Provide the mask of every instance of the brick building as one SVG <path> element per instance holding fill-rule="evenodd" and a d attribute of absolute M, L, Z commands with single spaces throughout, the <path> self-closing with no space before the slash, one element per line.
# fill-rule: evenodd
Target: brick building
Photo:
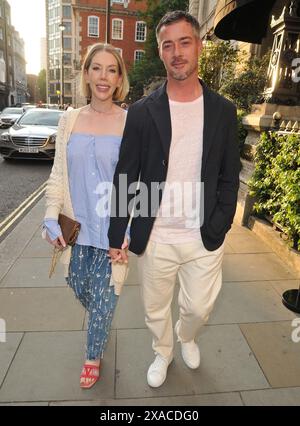
<path fill-rule="evenodd" d="M 110 43 L 119 49 L 128 67 L 132 66 L 133 63 L 141 57 L 144 51 L 144 42 L 146 41 L 147 33 L 146 25 L 138 15 L 140 11 L 146 11 L 146 1 L 138 2 L 131 0 L 129 3 L 123 0 L 116 0 L 112 2 L 110 13 L 110 33 L 108 37 Z M 107 39 L 107 29 L 106 20 L 107 10 L 106 8 L 107 0 L 76 0 L 73 7 L 76 25 L 76 35 L 79 39 L 78 47 L 80 59 L 84 56 L 88 47 L 95 42 L 105 42 Z"/>
<path fill-rule="evenodd" d="M 82 105 L 87 101 L 80 97 L 80 74 L 82 61 L 88 47 L 97 42 L 106 42 L 107 37 L 111 44 L 119 49 L 128 69 L 143 56 L 145 43 L 147 36 L 147 30 L 146 25 L 139 16 L 139 12 L 146 10 L 146 0 L 141 1 L 131 0 L 113 0 L 109 2 L 105 0 L 46 0 L 47 44 L 47 98 L 49 103 L 71 103 L 77 107 Z M 110 2 L 110 31 L 107 33 L 107 6 Z"/>
<path fill-rule="evenodd" d="M 132 67 L 135 62 L 141 59 L 144 53 L 144 44 L 147 38 L 147 29 L 146 24 L 139 16 L 139 12 L 146 11 L 146 1 L 138 1 L 115 0 L 111 2 L 110 11 L 109 32 L 107 26 L 107 0 L 73 0 L 73 10 L 75 27 L 74 31 L 75 37 L 75 56 L 76 71 L 75 86 L 79 89 L 80 73 L 80 68 L 88 47 L 97 42 L 108 42 L 120 50 L 121 55 L 125 62 L 128 70 Z M 75 97 L 74 102 L 77 107 L 85 103 L 85 99 L 81 98 L 79 91 L 75 89 Z"/>

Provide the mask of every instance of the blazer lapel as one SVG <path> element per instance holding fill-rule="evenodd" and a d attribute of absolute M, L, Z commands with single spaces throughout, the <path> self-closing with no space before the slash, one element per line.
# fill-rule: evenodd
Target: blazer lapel
<path fill-rule="evenodd" d="M 166 84 L 164 84 L 158 91 L 155 98 L 150 98 L 147 104 L 150 113 L 154 121 L 162 143 L 165 156 L 166 159 L 168 159 L 172 135 L 171 125 L 171 121 L 169 103 L 168 97 L 166 91 Z"/>
<path fill-rule="evenodd" d="M 209 152 L 212 146 L 214 134 L 216 130 L 217 126 L 220 121 L 219 115 L 220 113 L 220 107 L 221 103 L 217 101 L 217 97 L 213 91 L 212 91 L 200 80 L 203 89 L 204 105 L 204 119 L 203 142 L 202 173 L 202 177 L 203 177 L 205 170 Z"/>

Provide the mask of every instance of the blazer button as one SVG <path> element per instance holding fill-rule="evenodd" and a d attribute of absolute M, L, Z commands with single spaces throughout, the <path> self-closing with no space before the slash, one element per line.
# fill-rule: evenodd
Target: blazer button
<path fill-rule="evenodd" d="M 167 165 L 167 161 L 164 159 L 162 162 L 163 166 L 166 167 Z"/>

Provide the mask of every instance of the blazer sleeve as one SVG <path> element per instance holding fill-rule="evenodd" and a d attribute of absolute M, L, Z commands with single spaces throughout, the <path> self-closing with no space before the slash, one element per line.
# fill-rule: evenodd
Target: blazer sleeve
<path fill-rule="evenodd" d="M 209 222 L 209 225 L 215 236 L 226 233 L 231 227 L 236 210 L 239 186 L 240 158 L 238 140 L 237 117 L 237 112 L 236 107 L 232 104 L 228 102 L 226 118 L 227 136 L 226 138 L 218 184 L 217 194 L 218 198 L 218 202 Z"/>
<path fill-rule="evenodd" d="M 139 105 L 135 104 L 129 108 L 119 155 L 119 160 L 116 167 L 113 183 L 110 224 L 108 235 L 110 247 L 115 248 L 121 248 L 124 238 L 129 220 L 131 211 L 129 211 L 130 202 L 135 196 L 141 168 L 141 155 L 142 135 L 141 128 L 142 116 Z"/>

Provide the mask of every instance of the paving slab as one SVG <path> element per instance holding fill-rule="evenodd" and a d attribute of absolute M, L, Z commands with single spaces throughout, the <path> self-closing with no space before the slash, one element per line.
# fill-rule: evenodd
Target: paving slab
<path fill-rule="evenodd" d="M 63 266 L 59 261 L 55 271 L 51 279 L 48 277 L 50 266 L 50 259 L 46 258 L 19 258 L 1 281 L 1 287 L 50 287 L 63 287 L 67 286 L 66 282 L 63 275 Z"/>
<path fill-rule="evenodd" d="M 0 261 L 2 262 L 13 261 L 17 259 L 20 255 L 28 243 L 28 242 L 33 236 L 37 228 L 37 226 L 30 224 L 26 226 L 22 226 L 23 222 L 20 222 L 12 232 L 1 242 L 0 247 Z"/>
<path fill-rule="evenodd" d="M 282 298 L 282 294 L 286 291 L 292 289 L 299 289 L 300 284 L 300 280 L 283 280 L 279 281 L 272 281 L 272 283 L 271 283 L 275 291 L 279 294 L 280 298 Z"/>
<path fill-rule="evenodd" d="M 231 247 L 228 241 L 226 241 L 225 246 L 225 248 L 224 253 L 227 254 L 233 254 L 234 252 L 233 248 Z"/>
<path fill-rule="evenodd" d="M 150 388 L 146 382 L 146 373 L 154 357 L 151 347 L 151 338 L 148 330 L 117 330 L 117 365 L 116 398 L 137 398 L 171 396 L 191 396 L 199 394 L 220 393 L 252 389 L 262 389 L 270 387 L 265 378 L 248 345 L 238 327 L 234 325 L 224 326 L 206 326 L 199 340 L 201 355 L 201 365 L 199 369 L 193 371 L 185 366 L 180 354 L 179 343 L 175 347 L 175 358 L 168 370 L 168 376 L 163 386 L 157 389 Z"/>
<path fill-rule="evenodd" d="M 262 253 L 260 254 L 224 254 L 223 271 L 223 281 L 235 282 L 264 281 L 276 280 L 293 279 L 297 278 L 297 273 L 289 270 L 274 253 Z"/>
<path fill-rule="evenodd" d="M 71 289 L 67 288 L 26 288 L 22 289 L 18 288 L 13 288 L 9 289 L 0 289 L 0 308 L 1 316 L 6 320 L 7 331 L 45 331 L 68 330 L 82 330 L 82 326 L 85 313 L 79 302 L 75 298 Z"/>
<path fill-rule="evenodd" d="M 79 386 L 79 378 L 84 358 L 84 347 L 86 340 L 86 332 L 76 332 L 26 333 L 2 386 L 0 393 L 0 402 L 29 402 L 38 401 L 43 402 L 72 400 L 73 401 L 92 400 L 99 399 L 100 395 L 103 399 L 114 399 L 115 361 L 115 332 L 112 331 L 107 349 L 105 359 L 102 364 L 102 374 L 101 379 L 91 390 L 82 390 Z"/>
<path fill-rule="evenodd" d="M 1 386 L 11 363 L 19 346 L 23 336 L 23 333 L 10 333 L 6 332 L 6 342 L 0 342 L 0 395 L 1 393 Z"/>
<path fill-rule="evenodd" d="M 235 234 L 242 234 L 246 235 L 246 234 L 250 235 L 251 233 L 250 229 L 244 226 L 239 225 L 235 223 L 233 223 L 231 229 L 228 234 L 228 235 Z"/>
<path fill-rule="evenodd" d="M 256 391 L 252 391 L 242 392 L 241 394 L 243 401 L 246 406 L 300 406 L 300 388 L 279 389 L 275 389 Z"/>
<path fill-rule="evenodd" d="M 45 240 L 40 236 L 34 236 L 30 241 L 21 254 L 21 257 L 26 258 L 51 258 L 53 253 L 53 246 L 52 246 Z"/>
<path fill-rule="evenodd" d="M 141 296 L 141 291 L 140 286 L 124 286 L 122 292 L 120 296 L 113 321 L 112 327 L 119 329 L 142 328 L 146 328 L 145 321 L 144 311 Z"/>
<path fill-rule="evenodd" d="M 270 384 L 273 388 L 296 387 L 300 387 L 300 342 L 295 344 L 292 340 L 292 334 L 295 330 L 290 320 L 286 322 L 279 322 L 256 324 L 246 324 L 239 326 L 246 339 Z M 298 328 L 300 325 L 298 322 Z M 298 337 L 300 334 L 298 331 Z"/>
<path fill-rule="evenodd" d="M 256 237 L 252 235 L 248 235 L 247 233 L 235 234 L 233 233 L 228 235 L 227 241 L 234 253 L 267 253 L 272 252 L 271 248 L 266 244 Z"/>
<path fill-rule="evenodd" d="M 233 283 L 225 282 L 223 285 L 208 323 L 211 324 L 230 324 L 266 322 L 294 319 L 294 315 L 283 306 L 279 295 L 274 289 L 271 282 L 261 281 L 249 283 L 245 282 L 241 283 Z"/>
<path fill-rule="evenodd" d="M 1 281 L 7 273 L 12 266 L 13 264 L 13 260 L 9 261 L 6 261 L 0 262 L 0 288 L 1 286 Z"/>
<path fill-rule="evenodd" d="M 138 257 L 136 256 L 129 256 L 129 271 L 128 276 L 125 282 L 125 285 L 139 285 L 140 283 L 139 275 L 137 266 L 138 262 Z"/>
<path fill-rule="evenodd" d="M 165 406 L 172 406 L 176 407 L 181 406 L 195 406 L 193 407 L 202 406 L 242 406 L 243 404 L 239 393 L 228 393 L 224 394 L 217 394 L 194 396 L 165 397 L 157 398 L 147 398 L 125 399 L 119 399 L 92 401 L 69 401 L 62 403 L 50 403 L 51 406 L 61 406 L 65 405 L 70 406 L 76 406 L 80 405 L 85 406 L 97 406 L 101 407 L 110 406 L 154 406 L 158 407 Z"/>

